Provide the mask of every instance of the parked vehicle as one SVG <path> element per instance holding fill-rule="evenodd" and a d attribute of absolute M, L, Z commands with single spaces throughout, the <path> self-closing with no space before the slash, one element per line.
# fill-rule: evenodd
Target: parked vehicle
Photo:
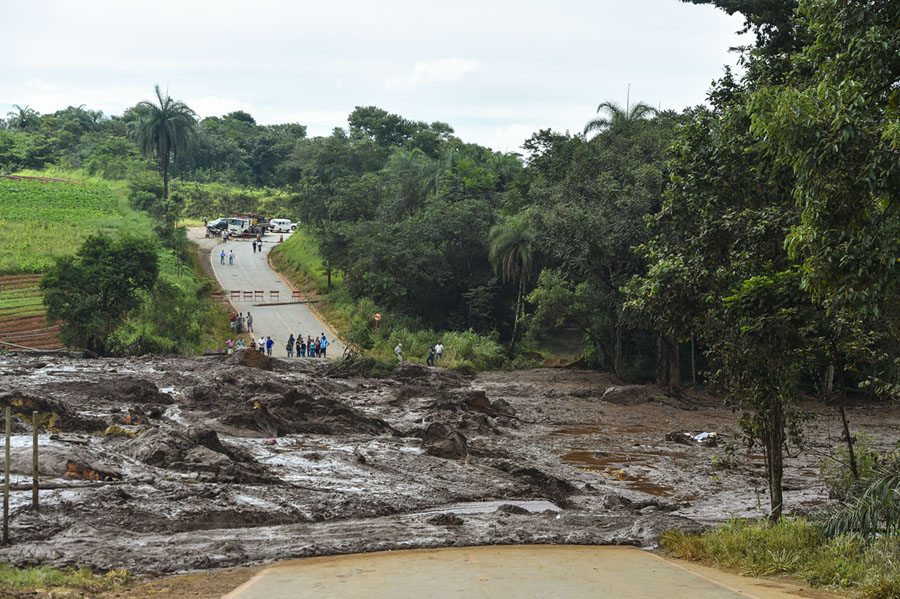
<path fill-rule="evenodd" d="M 251 235 L 255 234 L 255 227 L 250 219 L 240 218 L 227 218 L 227 229 L 229 236 L 238 236 Z"/>
<path fill-rule="evenodd" d="M 285 232 L 289 232 L 294 229 L 292 229 L 292 222 L 288 219 L 271 219 L 269 222 L 269 229 L 273 232 L 277 232 L 281 233 Z"/>

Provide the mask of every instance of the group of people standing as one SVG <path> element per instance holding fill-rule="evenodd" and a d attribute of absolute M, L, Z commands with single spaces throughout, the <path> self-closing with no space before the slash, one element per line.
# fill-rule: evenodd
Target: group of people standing
<path fill-rule="evenodd" d="M 253 332 L 253 318 L 250 312 L 247 313 L 246 317 L 241 313 L 232 312 L 230 316 L 231 329 L 236 331 L 237 335 L 243 333 L 245 328 L 247 332 Z"/>
<path fill-rule="evenodd" d="M 286 345 L 287 357 L 294 357 L 325 358 L 327 357 L 327 349 L 329 342 L 324 332 L 314 339 L 309 335 L 305 340 L 302 334 L 298 334 L 296 338 L 291 334 Z"/>

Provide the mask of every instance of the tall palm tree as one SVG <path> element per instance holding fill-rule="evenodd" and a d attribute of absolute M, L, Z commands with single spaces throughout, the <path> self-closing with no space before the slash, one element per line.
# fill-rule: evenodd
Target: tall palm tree
<path fill-rule="evenodd" d="M 509 357 L 513 354 L 519 323 L 523 308 L 525 284 L 536 269 L 537 261 L 537 244 L 526 211 L 508 218 L 503 222 L 492 227 L 489 234 L 490 245 L 489 258 L 495 270 L 501 270 L 504 282 L 518 278 L 519 286 L 513 332 L 509 350 Z"/>
<path fill-rule="evenodd" d="M 600 132 L 628 126 L 636 122 L 657 114 L 658 110 L 643 102 L 639 102 L 631 107 L 627 105 L 624 109 L 615 102 L 608 101 L 600 104 L 597 109 L 597 113 L 605 112 L 605 115 L 593 119 L 586 124 L 583 134 L 587 135 L 591 132 L 596 131 Z"/>
<path fill-rule="evenodd" d="M 18 112 L 8 112 L 8 117 L 9 128 L 17 128 L 21 130 L 36 128 L 39 125 L 40 113 L 26 105 L 24 108 L 17 104 L 13 104 L 13 108 Z"/>
<path fill-rule="evenodd" d="M 154 87 L 159 104 L 148 101 L 142 101 L 134 108 L 138 118 L 128 124 L 129 134 L 136 140 L 144 156 L 155 156 L 161 169 L 164 183 L 164 201 L 168 199 L 168 180 L 170 163 L 177 160 L 178 152 L 186 150 L 196 135 L 197 117 L 196 113 L 182 102 L 173 100 L 167 93 L 163 95 L 158 84 Z"/>

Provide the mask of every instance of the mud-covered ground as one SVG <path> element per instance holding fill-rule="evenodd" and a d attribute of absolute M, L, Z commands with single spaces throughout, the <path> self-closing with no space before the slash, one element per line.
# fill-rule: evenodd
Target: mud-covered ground
<path fill-rule="evenodd" d="M 92 360 L 53 354 L 8 354 L 0 357 L 0 404 L 10 403 L 30 424 L 32 409 L 57 432 L 40 434 L 40 513 L 31 511 L 31 428 L 23 419 L 15 418 L 12 455 L 11 546 L 0 549 L 0 560 L 16 564 L 83 565 L 101 570 L 125 568 L 146 575 L 265 563 L 295 557 L 402 548 L 521 543 L 632 544 L 650 548 L 667 527 L 694 528 L 731 517 L 758 517 L 767 506 L 763 460 L 739 443 L 735 415 L 716 398 L 687 390 L 672 398 L 654 386 L 628 386 L 603 373 L 550 369 L 459 376 L 443 369 L 404 363 L 387 379 L 366 378 L 313 360 L 268 360 L 256 353 L 240 352 L 234 356 L 183 357 Z M 825 501 L 827 493 L 817 471 L 821 456 L 839 443 L 840 425 L 831 408 L 811 402 L 803 407 L 817 416 L 807 438 L 810 451 L 788 458 L 785 480 L 787 511 L 809 512 Z M 867 430 L 886 444 L 892 440 L 900 418 L 889 406 L 861 403 L 849 409 L 853 430 Z M 668 432 L 717 433 L 717 446 L 707 446 Z"/>

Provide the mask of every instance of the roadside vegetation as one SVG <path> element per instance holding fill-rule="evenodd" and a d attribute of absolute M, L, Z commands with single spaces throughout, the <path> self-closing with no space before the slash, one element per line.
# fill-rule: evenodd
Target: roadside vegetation
<path fill-rule="evenodd" d="M 8 593 L 10 597 L 58 598 L 62 599 L 80 597 L 96 597 L 104 592 L 125 588 L 132 580 L 129 572 L 121 570 L 113 570 L 103 574 L 95 574 L 90 570 L 82 568 L 57 569 L 46 567 L 16 568 L 6 564 L 0 564 L 0 593 Z"/>

